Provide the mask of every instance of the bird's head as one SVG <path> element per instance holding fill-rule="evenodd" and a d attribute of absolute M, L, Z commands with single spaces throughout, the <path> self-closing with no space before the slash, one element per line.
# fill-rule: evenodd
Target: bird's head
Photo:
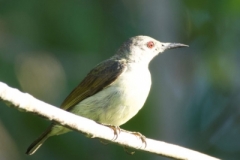
<path fill-rule="evenodd" d="M 125 58 L 127 61 L 132 62 L 143 62 L 148 64 L 154 57 L 160 53 L 162 53 L 166 50 L 176 48 L 184 47 L 188 47 L 188 46 L 183 44 L 177 43 L 163 43 L 152 38 L 147 36 L 135 36 L 126 41 L 120 48 L 117 53 L 117 56 L 121 58 Z"/>

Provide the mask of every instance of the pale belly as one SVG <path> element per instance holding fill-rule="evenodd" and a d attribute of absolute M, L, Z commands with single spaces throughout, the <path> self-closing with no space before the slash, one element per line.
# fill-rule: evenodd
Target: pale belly
<path fill-rule="evenodd" d="M 151 77 L 148 68 L 144 70 L 140 68 L 135 68 L 134 71 L 130 70 L 127 71 L 119 77 L 118 77 L 116 81 L 96 94 L 82 101 L 74 107 L 71 111 L 76 114 L 96 121 L 100 123 L 112 125 L 119 126 L 125 123 L 130 119 L 137 114 L 137 113 L 143 106 L 149 93 L 151 85 Z"/>

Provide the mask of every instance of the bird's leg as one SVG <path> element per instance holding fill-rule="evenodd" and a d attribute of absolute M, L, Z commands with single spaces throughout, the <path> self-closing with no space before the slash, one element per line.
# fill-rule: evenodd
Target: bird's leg
<path fill-rule="evenodd" d="M 146 138 L 146 137 L 139 132 L 134 132 L 128 131 L 121 129 L 121 130 L 126 132 L 129 133 L 130 133 L 140 138 L 142 142 L 143 144 L 144 142 L 144 147 L 145 149 L 147 145 Z"/>
<path fill-rule="evenodd" d="M 119 134 L 120 134 L 121 130 L 122 129 L 118 126 L 110 125 L 104 125 L 110 128 L 114 131 L 114 136 L 113 140 L 116 140 L 117 139 Z"/>
<path fill-rule="evenodd" d="M 113 140 L 116 140 L 121 131 L 120 127 L 118 126 L 110 125 L 102 124 L 110 128 L 114 131 L 114 135 Z M 110 142 L 105 140 L 104 140 L 100 140 L 101 143 L 105 145 L 106 145 Z"/>
<path fill-rule="evenodd" d="M 144 144 L 144 148 L 146 148 L 147 144 L 146 139 L 146 137 L 139 132 L 130 132 L 133 134 L 136 136 L 137 136 L 141 139 Z"/>

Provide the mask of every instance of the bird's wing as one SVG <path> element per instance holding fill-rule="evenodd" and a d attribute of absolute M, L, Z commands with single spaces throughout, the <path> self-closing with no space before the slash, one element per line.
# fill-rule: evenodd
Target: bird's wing
<path fill-rule="evenodd" d="M 68 96 L 63 102 L 61 106 L 62 109 L 66 110 L 70 110 L 70 109 L 81 101 L 95 94 L 103 89 L 109 85 L 116 80 L 116 78 L 126 71 L 127 67 L 126 62 L 122 61 L 118 61 L 112 60 L 111 59 L 103 62 L 98 65 L 92 70 L 91 70 L 85 78 Z"/>

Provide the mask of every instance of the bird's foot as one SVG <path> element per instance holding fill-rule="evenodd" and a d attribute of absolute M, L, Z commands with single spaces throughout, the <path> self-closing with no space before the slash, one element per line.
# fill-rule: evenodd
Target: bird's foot
<path fill-rule="evenodd" d="M 147 146 L 146 137 L 139 132 L 131 132 L 131 133 L 140 138 L 143 144 L 144 144 L 144 148 L 148 147 Z M 142 146 L 141 145 L 141 147 L 142 147 Z"/>
<path fill-rule="evenodd" d="M 119 126 L 110 125 L 102 124 L 112 129 L 114 133 L 113 141 L 114 140 L 116 140 L 117 139 L 119 134 L 120 134 L 121 130 Z M 101 143 L 105 145 L 109 144 L 110 142 L 111 141 L 103 140 L 104 139 L 100 140 Z"/>
<path fill-rule="evenodd" d="M 146 139 L 146 137 L 139 132 L 133 132 L 124 130 L 124 131 L 132 134 L 140 138 L 143 144 L 144 144 L 144 148 L 146 148 L 147 144 Z M 141 145 L 140 149 L 142 147 Z M 123 129 L 122 128 L 122 130 L 123 130 Z"/>
<path fill-rule="evenodd" d="M 114 131 L 114 135 L 113 140 L 116 140 L 117 139 L 119 134 L 120 134 L 121 130 L 122 129 L 118 126 L 110 125 L 104 125 L 110 128 Z"/>

